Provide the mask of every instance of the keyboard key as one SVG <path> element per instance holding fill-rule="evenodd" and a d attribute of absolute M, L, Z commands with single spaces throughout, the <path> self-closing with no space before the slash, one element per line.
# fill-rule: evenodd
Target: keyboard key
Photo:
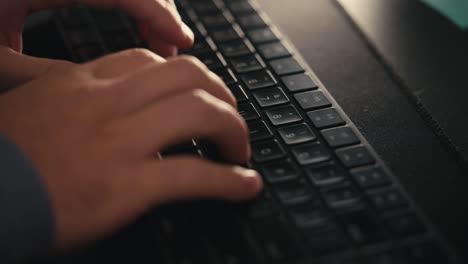
<path fill-rule="evenodd" d="M 181 53 L 185 54 L 196 55 L 213 51 L 215 51 L 215 48 L 202 37 L 196 37 L 194 44 L 190 49 L 186 50 L 181 50 Z"/>
<path fill-rule="evenodd" d="M 276 184 L 273 189 L 274 189 L 276 194 L 278 198 L 282 204 L 288 206 L 292 206 L 302 204 L 313 200 L 318 198 L 316 193 L 315 195 L 312 190 L 304 180 L 298 181 L 289 181 L 281 183 Z"/>
<path fill-rule="evenodd" d="M 261 71 L 257 72 L 254 72 L 247 74 L 241 76 L 241 78 L 246 85 L 250 90 L 269 87 L 277 84 L 277 82 L 270 72 L 268 71 Z"/>
<path fill-rule="evenodd" d="M 264 166 L 261 170 L 263 176 L 268 182 L 273 183 L 277 183 L 294 180 L 299 177 L 299 173 L 291 161 L 287 160 L 283 160 L 278 162 Z"/>
<path fill-rule="evenodd" d="M 246 203 L 247 215 L 248 220 L 263 220 L 270 217 L 276 217 L 279 213 L 279 208 L 276 202 L 272 196 L 268 191 L 263 190 L 261 194 L 256 198 L 252 201 L 247 204 Z"/>
<path fill-rule="evenodd" d="M 302 121 L 302 118 L 295 108 L 295 107 L 291 105 L 287 105 L 289 106 L 279 107 L 267 110 L 265 112 L 272 124 L 276 126 L 281 125 Z"/>
<path fill-rule="evenodd" d="M 345 171 L 335 165 L 331 166 L 328 166 L 316 168 L 316 167 L 309 168 L 306 170 L 306 174 L 309 179 L 315 186 L 320 187 L 328 187 L 333 186 L 339 184 L 343 182 L 347 179 L 347 175 Z"/>
<path fill-rule="evenodd" d="M 305 72 L 303 68 L 294 58 L 290 57 L 286 58 L 274 60 L 270 61 L 270 64 L 276 74 L 280 75 L 284 75 L 301 72 Z"/>
<path fill-rule="evenodd" d="M 302 230 L 307 230 L 309 233 L 312 229 L 316 232 L 328 228 L 330 224 L 333 221 L 328 214 L 327 214 L 322 210 L 318 209 L 308 206 L 308 208 L 304 208 L 291 210 L 291 216 L 296 227 Z"/>
<path fill-rule="evenodd" d="M 240 103 L 248 100 L 248 97 L 240 85 L 234 84 L 230 84 L 232 85 L 228 85 L 228 87 L 231 91 L 235 97 L 238 103 Z"/>
<path fill-rule="evenodd" d="M 288 98 L 285 94 L 281 88 L 277 87 L 275 88 L 262 89 L 255 92 L 253 92 L 253 95 L 256 100 L 261 107 L 266 107 L 278 105 L 290 102 Z"/>
<path fill-rule="evenodd" d="M 252 229 L 259 247 L 268 259 L 268 263 L 272 263 L 298 257 L 301 253 L 300 251 L 301 247 L 298 243 L 293 235 L 287 227 L 286 219 L 281 218 L 269 218 L 252 225 Z"/>
<path fill-rule="evenodd" d="M 316 138 L 315 134 L 314 134 L 306 124 L 301 124 L 297 125 L 294 125 L 279 129 L 278 131 L 283 140 L 286 144 L 290 145 L 308 142 L 310 141 L 314 141 Z"/>
<path fill-rule="evenodd" d="M 229 20 L 223 13 L 219 13 L 219 14 L 210 15 L 208 16 L 204 16 L 200 17 L 200 19 L 203 24 L 206 28 L 213 28 L 226 26 L 230 26 L 231 24 Z"/>
<path fill-rule="evenodd" d="M 226 3 L 228 5 L 227 6 L 232 13 L 237 16 L 239 15 L 243 15 L 253 13 L 255 12 L 255 10 L 252 6 L 249 1 L 242 0 L 244 1 L 230 1 Z"/>
<path fill-rule="evenodd" d="M 258 56 L 248 55 L 250 56 L 246 56 L 233 58 L 229 61 L 237 73 L 245 73 L 255 71 L 262 70 L 265 66 L 261 60 Z"/>
<path fill-rule="evenodd" d="M 337 154 L 342 163 L 347 167 L 355 167 L 372 164 L 376 162 L 374 158 L 365 146 L 357 146 L 357 147 L 347 148 L 348 149 L 343 149 L 336 151 Z"/>
<path fill-rule="evenodd" d="M 326 229 L 318 231 L 314 229 L 303 229 L 302 231 L 305 236 L 306 234 L 306 239 L 308 246 L 308 250 L 320 254 L 329 253 L 327 252 L 335 251 L 344 247 L 348 244 L 348 241 L 345 234 L 336 224 L 330 223 Z"/>
<path fill-rule="evenodd" d="M 221 13 L 221 9 L 212 1 L 197 1 L 199 2 L 194 2 L 192 5 L 193 9 L 200 15 L 207 14 L 217 14 Z"/>
<path fill-rule="evenodd" d="M 237 21 L 242 28 L 247 29 L 257 28 L 262 27 L 266 27 L 267 25 L 263 18 L 260 15 L 256 14 L 250 14 L 248 15 L 239 16 L 237 20 Z"/>
<path fill-rule="evenodd" d="M 368 196 L 372 202 L 377 208 L 381 210 L 385 210 L 399 207 L 403 207 L 407 205 L 408 205 L 408 203 L 406 199 L 400 191 L 394 188 L 389 188 L 385 189 L 376 191 L 368 192 Z"/>
<path fill-rule="evenodd" d="M 296 147 L 292 149 L 292 152 L 297 161 L 301 165 L 309 165 L 321 163 L 330 160 L 331 156 L 329 152 L 323 145 L 318 143 L 309 144 Z"/>
<path fill-rule="evenodd" d="M 405 236 L 422 233 L 425 231 L 424 225 L 416 214 L 416 213 L 404 210 L 406 211 L 395 212 L 397 213 L 386 214 L 384 217 L 384 220 L 391 231 L 393 235 L 401 236 Z"/>
<path fill-rule="evenodd" d="M 212 71 L 219 76 L 226 85 L 232 85 L 238 82 L 237 79 L 230 69 L 223 68 L 219 68 Z"/>
<path fill-rule="evenodd" d="M 335 148 L 338 147 L 343 147 L 343 146 L 359 144 L 360 142 L 359 138 L 356 135 L 350 127 L 337 127 L 339 128 L 334 128 L 321 131 L 322 135 L 330 146 Z"/>
<path fill-rule="evenodd" d="M 260 28 L 262 29 L 257 29 L 248 31 L 247 34 L 252 42 L 255 44 L 259 44 L 278 40 L 278 38 L 274 32 L 269 28 Z"/>
<path fill-rule="evenodd" d="M 404 258 L 409 263 L 413 263 L 418 264 L 422 263 L 425 264 L 454 263 L 448 256 L 446 251 L 440 246 L 438 242 L 430 241 L 428 242 L 421 242 L 421 244 L 415 245 L 404 249 L 399 252 Z"/>
<path fill-rule="evenodd" d="M 378 220 L 374 218 L 370 212 L 366 210 L 358 210 L 356 211 L 348 212 L 345 214 L 340 215 L 340 219 L 344 226 L 348 234 L 356 244 L 367 244 L 379 241 L 381 241 L 384 237 L 383 231 L 381 225 Z"/>
<path fill-rule="evenodd" d="M 366 168 L 362 168 L 351 170 L 351 172 L 352 176 L 357 184 L 362 188 L 371 188 L 380 186 L 389 185 L 391 184 L 391 181 L 389 177 L 381 168 L 373 167 L 368 167 Z"/>
<path fill-rule="evenodd" d="M 208 53 L 198 56 L 198 57 L 202 63 L 203 62 L 210 70 L 212 70 L 224 67 L 226 66 L 226 63 L 220 58 L 219 54 L 215 53 Z"/>
<path fill-rule="evenodd" d="M 259 122 L 254 122 L 248 123 L 250 140 L 251 142 L 269 138 L 273 136 L 273 135 L 270 129 L 266 126 L 265 122 L 261 121 L 257 121 Z"/>
<path fill-rule="evenodd" d="M 127 49 L 134 48 L 140 44 L 141 44 L 141 40 L 134 36 L 130 31 L 126 30 L 122 31 L 116 32 L 113 32 L 104 36 L 104 39 L 106 43 L 109 50 L 113 52 L 121 51 Z"/>
<path fill-rule="evenodd" d="M 253 143 L 252 146 L 252 156 L 254 161 L 257 162 L 263 162 L 270 161 L 284 157 L 286 153 L 276 140 L 269 140 L 269 141 L 257 143 Z"/>
<path fill-rule="evenodd" d="M 227 57 L 232 57 L 251 54 L 253 53 L 253 48 L 249 45 L 246 44 L 243 40 L 239 40 L 239 41 L 230 42 L 219 44 L 219 48 L 223 54 Z"/>
<path fill-rule="evenodd" d="M 247 121 L 256 119 L 260 118 L 260 116 L 258 112 L 252 104 L 248 103 L 238 104 L 238 111 L 241 116 Z"/>
<path fill-rule="evenodd" d="M 258 48 L 259 51 L 264 58 L 268 60 L 277 58 L 284 57 L 291 55 L 287 48 L 280 42 L 273 42 L 275 43 L 271 43 L 260 45 Z"/>
<path fill-rule="evenodd" d="M 314 109 L 326 107 L 331 106 L 330 102 L 324 94 L 320 91 L 309 91 L 307 92 L 299 93 L 294 95 L 295 98 L 304 110 Z"/>
<path fill-rule="evenodd" d="M 232 27 L 229 28 L 216 30 L 214 30 L 210 32 L 211 36 L 215 42 L 220 43 L 224 42 L 237 40 L 241 40 L 241 34 L 237 30 Z"/>
<path fill-rule="evenodd" d="M 66 8 L 62 9 L 58 12 L 61 24 L 65 26 L 66 30 L 68 30 L 72 28 L 80 28 L 87 27 L 92 23 L 91 18 L 85 8 L 78 7 L 74 7 L 72 8 Z"/>
<path fill-rule="evenodd" d="M 317 89 L 318 87 L 309 75 L 305 74 L 295 74 L 297 75 L 293 75 L 282 77 L 282 81 L 290 92 L 296 92 L 300 91 L 305 90 Z"/>
<path fill-rule="evenodd" d="M 316 128 L 323 128 L 337 126 L 341 125 L 345 123 L 344 121 L 337 111 L 333 108 L 328 108 L 330 109 L 326 109 L 309 112 L 307 114 L 309 118 L 312 122 Z"/>
<path fill-rule="evenodd" d="M 357 190 L 350 185 L 348 186 L 344 185 L 343 187 L 333 188 L 326 190 L 323 194 L 328 206 L 332 209 L 336 211 L 346 211 L 358 209 L 362 208 L 363 206 L 361 195 Z"/>

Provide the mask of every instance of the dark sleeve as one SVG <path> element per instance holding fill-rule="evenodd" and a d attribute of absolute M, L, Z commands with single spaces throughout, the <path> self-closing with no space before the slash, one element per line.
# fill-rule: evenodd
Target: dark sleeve
<path fill-rule="evenodd" d="M 0 263 L 14 263 L 47 252 L 52 243 L 54 227 L 52 212 L 45 187 L 37 173 L 30 162 L 15 144 L 0 134 Z"/>

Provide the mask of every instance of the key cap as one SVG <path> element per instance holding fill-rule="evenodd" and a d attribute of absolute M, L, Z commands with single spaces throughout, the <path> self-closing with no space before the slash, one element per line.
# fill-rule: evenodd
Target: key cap
<path fill-rule="evenodd" d="M 280 42 L 273 42 L 275 43 L 271 43 L 260 45 L 259 45 L 258 49 L 261 54 L 264 58 L 268 60 L 273 59 L 289 56 L 291 55 L 287 48 Z"/>
<path fill-rule="evenodd" d="M 226 64 L 217 53 L 208 53 L 198 56 L 198 57 L 202 63 L 203 63 L 211 70 L 212 70 L 224 67 L 226 66 Z"/>
<path fill-rule="evenodd" d="M 287 106 L 279 107 L 271 109 L 266 110 L 265 112 L 272 124 L 276 126 L 281 125 L 302 121 L 302 118 L 295 108 L 294 106 L 290 105 Z"/>
<path fill-rule="evenodd" d="M 236 83 L 237 83 L 237 79 L 230 69 L 223 68 L 219 68 L 212 71 L 219 76 L 226 85 L 232 85 Z"/>
<path fill-rule="evenodd" d="M 250 90 L 256 90 L 254 89 L 264 88 L 276 85 L 277 81 L 275 79 L 269 71 L 260 71 L 258 72 L 254 72 L 242 75 L 241 78 L 246 85 Z"/>
<path fill-rule="evenodd" d="M 115 32 L 113 32 L 109 34 L 104 36 L 104 39 L 106 43 L 109 50 L 114 52 L 128 49 L 133 48 L 141 44 L 141 40 L 135 36 L 130 31 L 126 30 L 125 31 Z"/>
<path fill-rule="evenodd" d="M 322 135 L 330 146 L 335 148 L 338 147 L 343 147 L 343 146 L 359 144 L 360 142 L 359 138 L 357 136 L 354 132 L 350 127 L 337 127 L 339 128 L 334 128 L 321 131 Z"/>
<path fill-rule="evenodd" d="M 276 217 L 280 212 L 277 203 L 272 196 L 270 192 L 263 190 L 261 194 L 253 200 L 245 204 L 246 214 L 247 220 L 261 221 L 267 218 Z"/>
<path fill-rule="evenodd" d="M 243 15 L 256 12 L 255 11 L 255 10 L 249 2 L 249 1 L 231 1 L 226 3 L 227 6 L 232 13 L 237 16 L 239 15 Z"/>
<path fill-rule="evenodd" d="M 298 178 L 299 174 L 297 169 L 290 160 L 281 160 L 269 165 L 265 165 L 261 170 L 263 176 L 268 182 L 273 183 L 277 183 L 294 180 Z"/>
<path fill-rule="evenodd" d="M 307 233 L 318 232 L 325 229 L 329 227 L 329 224 L 333 221 L 329 215 L 322 210 L 309 206 L 307 207 L 297 207 L 291 210 L 291 216 L 295 225 L 301 230 L 306 230 Z"/>
<path fill-rule="evenodd" d="M 204 39 L 204 37 L 196 37 L 194 44 L 190 49 L 186 50 L 181 50 L 181 53 L 185 54 L 196 55 L 206 53 L 213 51 L 215 51 L 215 48 Z"/>
<path fill-rule="evenodd" d="M 273 189 L 278 198 L 283 205 L 288 206 L 293 206 L 305 203 L 313 200 L 318 198 L 316 193 L 313 193 L 312 189 L 308 185 L 303 179 L 298 181 L 288 181 L 275 185 Z"/>
<path fill-rule="evenodd" d="M 289 58 L 278 59 L 270 61 L 270 64 L 276 74 L 281 75 L 286 75 L 295 73 L 304 72 L 304 70 L 302 66 L 293 58 L 291 57 L 287 57 Z"/>
<path fill-rule="evenodd" d="M 300 256 L 301 250 L 300 252 L 301 247 L 293 236 L 291 232 L 287 227 L 286 221 L 282 218 L 269 218 L 260 222 L 252 224 L 252 230 L 254 233 L 259 246 L 268 259 L 268 263 L 278 262 L 287 259 L 295 258 Z"/>
<path fill-rule="evenodd" d="M 232 85 L 228 85 L 228 87 L 231 91 L 235 97 L 238 103 L 240 103 L 248 100 L 248 97 L 245 92 L 240 85 L 236 84 L 230 84 Z"/>
<path fill-rule="evenodd" d="M 207 14 L 218 14 L 222 11 L 221 10 L 214 2 L 210 1 L 200 1 L 198 2 L 194 2 L 192 5 L 193 9 L 200 15 Z"/>
<path fill-rule="evenodd" d="M 225 13 L 220 13 L 216 14 L 207 16 L 201 16 L 200 19 L 204 26 L 209 29 L 209 28 L 213 28 L 226 26 L 230 26 L 230 20 L 223 14 Z"/>
<path fill-rule="evenodd" d="M 75 49 L 79 62 L 87 62 L 93 60 L 106 54 L 106 53 L 103 48 L 99 45 L 94 44 L 94 45 L 87 46 Z"/>
<path fill-rule="evenodd" d="M 264 162 L 270 161 L 284 157 L 286 153 L 276 140 L 269 140 L 264 142 L 254 143 L 252 145 L 252 156 L 254 161 L 259 163 Z"/>
<path fill-rule="evenodd" d="M 324 196 L 328 206 L 332 209 L 337 211 L 341 211 L 354 210 L 359 209 L 363 207 L 363 205 L 360 193 L 350 185 L 336 188 L 329 189 L 324 192 Z"/>
<path fill-rule="evenodd" d="M 384 238 L 384 234 L 380 224 L 377 219 L 372 216 L 369 211 L 365 210 L 357 210 L 359 211 L 354 211 L 343 214 L 339 217 L 345 228 L 348 234 L 356 244 L 367 244 L 383 240 Z"/>
<path fill-rule="evenodd" d="M 345 123 L 344 121 L 337 111 L 333 108 L 330 108 L 326 109 L 308 112 L 307 114 L 309 118 L 312 122 L 316 128 L 323 128 L 337 126 L 341 125 Z"/>
<path fill-rule="evenodd" d="M 237 19 L 237 21 L 242 28 L 246 29 L 250 29 L 262 27 L 266 27 L 267 25 L 266 23 L 260 15 L 256 14 L 249 14 L 247 15 L 239 16 Z"/>
<path fill-rule="evenodd" d="M 310 130 L 306 124 L 301 124 L 297 125 L 294 125 L 279 129 L 278 131 L 281 137 L 286 144 L 290 145 L 303 143 L 311 141 L 314 141 L 316 138 L 315 134 Z"/>
<path fill-rule="evenodd" d="M 248 103 L 238 104 L 238 111 L 241 116 L 247 121 L 252 120 L 259 118 L 260 118 L 260 116 L 258 112 L 252 104 Z"/>
<path fill-rule="evenodd" d="M 384 220 L 391 231 L 393 235 L 400 236 L 405 236 L 422 233 L 425 231 L 424 225 L 416 214 L 415 212 L 405 211 L 396 212 L 384 215 Z"/>
<path fill-rule="evenodd" d="M 318 88 L 318 87 L 309 75 L 305 74 L 297 74 L 293 75 L 282 77 L 282 81 L 290 92 L 296 92 L 306 90 L 314 90 Z"/>
<path fill-rule="evenodd" d="M 306 239 L 308 246 L 308 250 L 318 254 L 322 254 L 326 253 L 340 249 L 344 247 L 349 243 L 343 231 L 334 223 L 330 223 L 326 229 L 318 231 L 314 229 L 303 229 L 303 233 L 306 237 Z"/>
<path fill-rule="evenodd" d="M 278 38 L 274 32 L 269 28 L 259 28 L 261 29 L 256 29 L 248 31 L 247 34 L 251 41 L 255 44 L 260 44 L 268 42 L 276 41 L 279 39 Z"/>
<path fill-rule="evenodd" d="M 391 181 L 389 177 L 381 168 L 375 167 L 369 167 L 365 168 L 360 168 L 351 170 L 351 174 L 355 181 L 360 187 L 365 189 L 370 188 L 381 186 L 390 185 Z"/>
<path fill-rule="evenodd" d="M 356 147 L 352 147 L 344 149 L 338 150 L 337 149 L 336 153 L 343 164 L 347 167 L 355 167 L 367 165 L 375 163 L 375 159 L 374 158 L 365 146 L 357 146 Z"/>
<path fill-rule="evenodd" d="M 330 102 L 324 94 L 320 91 L 309 91 L 307 92 L 299 93 L 294 95 L 295 98 L 304 110 L 314 109 L 326 107 L 331 106 Z"/>
<path fill-rule="evenodd" d="M 246 44 L 243 40 L 239 40 L 239 41 L 228 42 L 220 44 L 219 48 L 223 54 L 227 57 L 233 57 L 237 56 L 248 55 L 253 53 L 253 48 L 249 45 Z"/>
<path fill-rule="evenodd" d="M 232 27 L 223 29 L 215 30 L 214 30 L 210 32 L 211 36 L 215 42 L 220 43 L 229 41 L 240 40 L 241 38 L 241 34 L 237 30 Z"/>
<path fill-rule="evenodd" d="M 265 122 L 261 121 L 257 121 L 259 122 L 254 122 L 248 123 L 250 141 L 252 142 L 272 137 L 273 135 L 270 129 L 266 126 Z"/>
<path fill-rule="evenodd" d="M 250 56 L 246 56 L 234 58 L 231 59 L 230 62 L 237 73 L 245 73 L 255 71 L 262 70 L 265 66 L 261 60 L 258 56 L 248 55 Z"/>
<path fill-rule="evenodd" d="M 297 161 L 301 165 L 309 165 L 321 163 L 330 160 L 331 156 L 327 149 L 321 144 L 317 143 L 312 143 L 314 144 L 309 144 L 296 147 L 292 149 L 292 152 Z"/>
<path fill-rule="evenodd" d="M 92 21 L 86 8 L 78 7 L 74 7 L 72 8 L 66 8 L 62 9 L 58 12 L 60 20 L 60 21 L 64 26 L 67 30 L 73 28 L 79 28 L 86 27 L 92 23 Z"/>
<path fill-rule="evenodd" d="M 389 188 L 381 190 L 380 190 L 369 192 L 368 191 L 368 196 L 374 205 L 376 207 L 381 210 L 385 210 L 393 208 L 402 207 L 406 206 L 408 203 L 406 199 L 400 191 L 394 188 Z"/>
<path fill-rule="evenodd" d="M 281 88 L 277 87 L 273 88 L 263 89 L 253 92 L 253 95 L 256 100 L 261 107 L 266 107 L 278 105 L 290 102 L 288 98 L 285 94 Z"/>
<path fill-rule="evenodd" d="M 306 174 L 309 179 L 315 186 L 320 187 L 327 187 L 339 184 L 345 181 L 347 178 L 346 172 L 342 169 L 335 165 L 331 165 L 333 166 L 315 167 L 309 168 L 306 170 Z"/>

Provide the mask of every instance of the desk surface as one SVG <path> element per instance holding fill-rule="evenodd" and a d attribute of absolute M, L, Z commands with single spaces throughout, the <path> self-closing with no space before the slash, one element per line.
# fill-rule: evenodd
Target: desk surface
<path fill-rule="evenodd" d="M 384 64 L 376 57 L 358 31 L 347 18 L 336 2 L 327 0 L 296 0 L 285 9 L 283 0 L 260 0 L 258 1 L 271 18 L 290 39 L 341 106 L 362 132 L 429 217 L 453 245 L 461 249 L 466 249 L 468 244 L 468 211 L 464 203 L 468 198 L 465 190 L 468 185 L 468 178 L 463 170 L 418 112 L 392 76 L 384 68 Z"/>

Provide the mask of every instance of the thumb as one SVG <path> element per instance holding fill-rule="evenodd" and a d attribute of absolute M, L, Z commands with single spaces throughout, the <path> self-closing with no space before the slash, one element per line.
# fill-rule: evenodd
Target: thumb
<path fill-rule="evenodd" d="M 61 72 L 67 70 L 75 64 L 66 61 L 38 58 L 24 55 L 7 47 L 2 46 L 0 49 L 0 86 L 3 88 L 11 88 L 36 79 L 45 74 L 53 72 Z"/>
<path fill-rule="evenodd" d="M 188 199 L 209 198 L 224 199 L 234 201 L 249 199 L 254 197 L 258 194 L 262 187 L 261 179 L 258 173 L 252 170 L 248 170 L 241 167 L 213 163 L 209 161 L 197 158 L 187 157 L 175 157 L 164 160 L 152 161 L 146 168 L 142 175 L 142 183 L 141 190 L 145 190 L 149 202 L 159 204 L 171 201 Z"/>

